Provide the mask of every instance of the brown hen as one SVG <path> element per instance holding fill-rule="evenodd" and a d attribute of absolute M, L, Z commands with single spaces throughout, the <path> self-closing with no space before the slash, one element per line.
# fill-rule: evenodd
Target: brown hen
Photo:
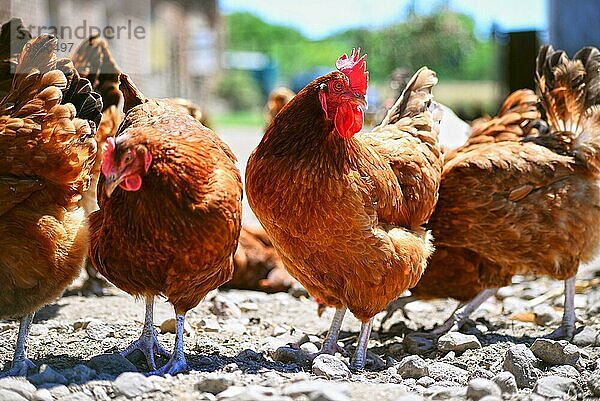
<path fill-rule="evenodd" d="M 433 115 L 431 88 L 437 81 L 434 73 L 426 68 L 419 70 L 381 124 L 370 133 L 355 134 L 362 128 L 367 82 L 364 59 L 355 52 L 349 58 L 344 54 L 336 64 L 339 70 L 318 78 L 303 89 L 283 108 L 268 127 L 262 141 L 250 157 L 246 172 L 247 193 L 250 205 L 267 232 L 289 272 L 321 303 L 337 308 L 334 320 L 321 350 L 324 354 L 335 352 L 339 330 L 347 308 L 363 323 L 353 364 L 354 369 L 363 369 L 372 323 L 372 317 L 405 290 L 415 285 L 421 276 L 432 248 L 429 234 L 423 227 L 435 208 L 442 166 L 437 139 L 438 120 Z"/>
<path fill-rule="evenodd" d="M 235 158 L 226 144 L 210 130 L 170 102 L 144 98 L 126 75 L 122 75 L 120 88 L 124 96 L 126 117 L 120 126 L 116 139 L 109 138 L 104 153 L 98 195 L 99 210 L 90 215 L 90 254 L 95 268 L 116 286 L 133 295 L 146 297 L 146 317 L 142 337 L 121 353 L 126 355 L 137 349 L 144 353 L 151 368 L 155 370 L 154 353 L 165 353 L 156 338 L 152 320 L 153 298 L 163 294 L 174 306 L 177 324 L 175 348 L 168 363 L 152 374 L 176 373 L 187 369 L 183 348 L 183 332 L 186 312 L 197 305 L 208 292 L 230 279 L 233 271 L 232 256 L 237 244 L 241 223 L 241 206 L 242 186 L 239 172 L 235 166 Z"/>
<path fill-rule="evenodd" d="M 45 34 L 28 42 L 18 60 L 10 90 L 0 103 L 0 319 L 22 319 L 12 366 L 4 375 L 24 375 L 33 364 L 26 358 L 25 345 L 27 333 L 35 311 L 59 297 L 66 287 L 79 274 L 87 246 L 87 230 L 84 212 L 78 204 L 82 194 L 88 188 L 91 170 L 96 153 L 95 126 L 100 120 L 102 104 L 99 95 L 93 92 L 89 82 L 81 78 L 68 59 L 57 59 L 55 51 L 57 40 Z"/>
<path fill-rule="evenodd" d="M 444 168 L 438 204 L 430 223 L 437 249 L 423 278 L 413 290 L 414 295 L 421 298 L 450 297 L 470 302 L 459 309 L 451 319 L 435 330 L 436 334 L 460 327 L 468 315 L 500 287 L 510 284 L 513 275 L 525 273 L 544 274 L 565 281 L 565 309 L 561 326 L 551 336 L 571 338 L 575 332 L 574 281 L 579 264 L 589 261 L 600 246 L 600 233 L 597 228 L 600 223 L 600 108 L 600 52 L 594 48 L 584 48 L 571 60 L 561 51 L 545 45 L 538 54 L 536 78 L 541 96 L 542 116 L 538 109 L 539 98 L 531 91 L 519 91 L 509 97 L 498 117 L 477 122 L 467 144 L 448 155 Z"/>

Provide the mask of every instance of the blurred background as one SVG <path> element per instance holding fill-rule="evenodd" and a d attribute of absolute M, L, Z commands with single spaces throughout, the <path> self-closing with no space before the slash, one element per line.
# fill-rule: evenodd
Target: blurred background
<path fill-rule="evenodd" d="M 593 0 L 479 0 L 378 0 L 299 1 L 291 0 L 127 0 L 90 1 L 82 0 L 0 0 L 2 21 L 16 15 L 32 28 L 34 35 L 56 29 L 62 42 L 78 45 L 91 28 L 126 27 L 120 36 L 105 34 L 117 63 L 133 78 L 148 96 L 186 98 L 200 105 L 206 117 L 218 126 L 264 126 L 264 104 L 271 90 L 281 85 L 297 91 L 315 77 L 332 70 L 337 56 L 359 46 L 367 53 L 370 78 L 368 119 L 376 120 L 395 98 L 413 72 L 424 64 L 438 72 L 440 83 L 435 92 L 436 98 L 450 107 L 463 119 L 471 120 L 487 113 L 495 113 L 499 103 L 510 90 L 533 86 L 533 63 L 539 44 L 548 42 L 572 54 L 583 45 L 600 45 L 600 33 L 593 21 L 600 21 L 600 2 Z M 132 31 L 137 28 L 144 33 L 132 38 Z"/>
<path fill-rule="evenodd" d="M 34 36 L 49 32 L 59 37 L 59 54 L 67 56 L 92 34 L 99 34 L 107 40 L 114 58 L 122 71 L 130 75 L 146 96 L 184 98 L 199 106 L 203 122 L 217 132 L 233 150 L 243 176 L 247 159 L 262 137 L 267 121 L 267 97 L 272 90 L 282 86 L 298 91 L 314 78 L 334 69 L 336 58 L 358 46 L 368 54 L 367 65 L 370 75 L 366 128 L 378 123 L 416 69 L 424 64 L 438 72 L 439 83 L 434 90 L 435 99 L 452 108 L 462 120 L 470 121 L 487 114 L 494 115 L 507 93 L 520 88 L 534 88 L 533 73 L 536 53 L 542 43 L 550 43 L 572 55 L 584 45 L 600 46 L 600 31 L 595 27 L 600 19 L 600 0 L 376 0 L 126 0 L 0 0 L 0 20 L 19 17 Z M 469 127 L 458 119 L 450 119 L 441 140 L 447 146 L 458 146 L 465 140 Z M 258 223 L 244 199 L 244 222 Z"/>

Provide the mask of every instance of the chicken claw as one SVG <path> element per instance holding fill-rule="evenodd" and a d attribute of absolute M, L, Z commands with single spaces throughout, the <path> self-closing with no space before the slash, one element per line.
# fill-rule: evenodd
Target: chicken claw
<path fill-rule="evenodd" d="M 147 376 L 154 375 L 163 375 L 167 374 L 174 375 L 183 372 L 188 371 L 188 368 L 184 353 L 183 345 L 183 341 L 185 318 L 185 313 L 176 315 L 176 334 L 174 350 L 169 361 L 165 365 L 160 368 L 147 373 L 146 374 Z"/>
<path fill-rule="evenodd" d="M 16 347 L 12 363 L 11 368 L 4 372 L 0 372 L 0 378 L 12 376 L 26 376 L 28 372 L 28 369 L 33 369 L 37 367 L 33 362 L 26 357 L 26 347 L 27 334 L 28 334 L 30 325 L 33 319 L 33 313 L 22 318 L 20 324 Z"/>
<path fill-rule="evenodd" d="M 155 353 L 162 356 L 170 356 L 169 352 L 165 350 L 159 342 L 156 336 L 156 331 L 153 325 L 153 306 L 154 296 L 146 296 L 146 310 L 144 327 L 141 336 L 120 353 L 121 356 L 125 357 L 137 350 L 143 353 L 150 368 L 154 370 L 156 369 L 155 358 Z"/>

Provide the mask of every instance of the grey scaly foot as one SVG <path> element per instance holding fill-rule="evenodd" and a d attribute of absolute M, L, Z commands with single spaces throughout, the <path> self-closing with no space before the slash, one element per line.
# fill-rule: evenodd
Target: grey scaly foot
<path fill-rule="evenodd" d="M 169 361 L 165 365 L 160 368 L 147 373 L 146 375 L 163 375 L 167 374 L 174 375 L 183 372 L 188 371 L 187 363 L 184 354 L 183 343 L 183 339 L 185 319 L 185 314 L 176 314 L 176 334 L 174 350 Z"/>
<path fill-rule="evenodd" d="M 157 339 L 157 333 L 153 326 L 153 305 L 154 297 L 149 295 L 146 299 L 146 307 L 144 327 L 140 338 L 132 343 L 124 350 L 120 353 L 124 358 L 137 350 L 143 353 L 146 359 L 148 365 L 152 370 L 156 370 L 155 357 L 156 354 L 163 356 L 170 356 L 170 353 L 164 349 Z"/>
<path fill-rule="evenodd" d="M 0 378 L 11 376 L 26 376 L 28 372 L 28 369 L 36 368 L 36 365 L 26 357 L 27 337 L 34 314 L 30 314 L 25 316 L 21 319 L 18 336 L 11 368 L 4 372 L 0 373 Z"/>
<path fill-rule="evenodd" d="M 575 290 L 575 277 L 572 277 L 564 281 L 564 311 L 561 326 L 545 337 L 546 338 L 558 340 L 561 339 L 572 340 L 575 333 L 575 328 L 576 316 L 574 304 Z"/>
<path fill-rule="evenodd" d="M 356 371 L 360 371 L 364 370 L 368 345 L 373 323 L 373 317 L 368 322 L 362 323 L 357 345 L 355 353 L 349 366 L 351 370 Z"/>

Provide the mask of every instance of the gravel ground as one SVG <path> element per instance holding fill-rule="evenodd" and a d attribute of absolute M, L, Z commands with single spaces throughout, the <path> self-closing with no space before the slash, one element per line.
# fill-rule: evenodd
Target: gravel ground
<path fill-rule="evenodd" d="M 274 352 L 280 347 L 296 342 L 308 351 L 317 350 L 334 312 L 328 309 L 320 319 L 316 314 L 316 304 L 306 297 L 296 298 L 287 293 L 269 294 L 246 291 L 213 292 L 197 307 L 188 313 L 189 333 L 185 339 L 186 355 L 192 371 L 172 377 L 146 377 L 139 373 L 149 370 L 142 358 L 123 359 L 116 353 L 139 336 L 143 319 L 144 304 L 113 288 L 108 296 L 97 298 L 67 296 L 37 313 L 29 338 L 29 356 L 38 367 L 38 373 L 31 371 L 27 381 L 10 378 L 0 380 L 0 400 L 154 400 L 361 400 L 369 397 L 374 400 L 469 399 L 582 399 L 600 395 L 600 371 L 597 366 L 600 342 L 600 288 L 596 288 L 600 273 L 588 268 L 581 272 L 576 303 L 580 326 L 573 344 L 540 339 L 557 325 L 561 319 L 562 283 L 546 278 L 530 279 L 516 277 L 512 286 L 502 289 L 497 297 L 485 303 L 460 333 L 444 337 L 433 348 L 419 356 L 415 354 L 423 344 L 414 342 L 408 334 L 416 330 L 427 330 L 442 322 L 456 305 L 455 301 L 415 302 L 406 307 L 406 316 L 398 312 L 379 330 L 380 315 L 370 345 L 369 369 L 362 373 L 350 373 L 346 366 L 348 359 L 339 354 L 334 358 L 318 357 L 312 364 L 299 361 L 297 352 Z M 16 322 L 0 322 L 0 365 L 10 363 L 18 326 Z M 359 329 L 359 321 L 347 316 L 340 339 L 351 352 Z M 174 316 L 170 304 L 159 300 L 155 307 L 155 323 L 158 328 Z M 173 345 L 174 333 L 159 334 L 159 340 L 170 349 Z"/>

